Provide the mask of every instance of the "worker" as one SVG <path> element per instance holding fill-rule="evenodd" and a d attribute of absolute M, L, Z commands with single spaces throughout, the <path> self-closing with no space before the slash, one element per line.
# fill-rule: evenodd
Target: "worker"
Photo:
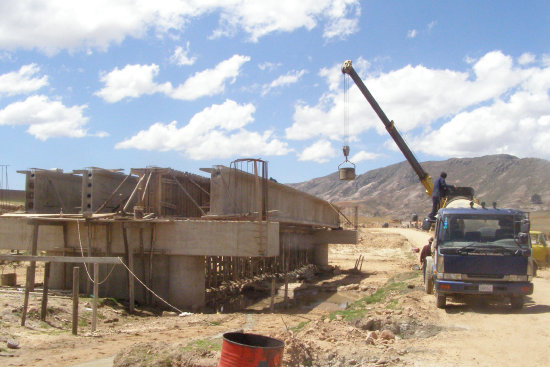
<path fill-rule="evenodd" d="M 435 220 L 435 216 L 439 208 L 440 203 L 441 199 L 447 195 L 448 189 L 447 185 L 445 180 L 447 176 L 447 172 L 441 172 L 440 176 L 435 182 L 433 187 L 432 196 L 432 200 L 433 204 L 431 213 L 427 216 L 432 220 Z"/>
<path fill-rule="evenodd" d="M 422 249 L 420 253 L 420 267 L 422 270 L 423 274 L 425 274 L 426 260 L 425 262 L 426 257 L 431 256 L 432 254 L 432 249 L 433 237 L 430 237 L 427 245 L 425 245 Z"/>

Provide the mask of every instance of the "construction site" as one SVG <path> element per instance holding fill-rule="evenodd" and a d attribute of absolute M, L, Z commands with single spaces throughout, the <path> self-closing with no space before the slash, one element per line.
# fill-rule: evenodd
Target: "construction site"
<path fill-rule="evenodd" d="M 25 175 L 25 207 L 0 216 L 0 243 L 2 267 L 0 338 L 9 349 L 0 348 L 0 358 L 10 366 L 50 366 L 101 367 L 151 366 L 230 367 L 427 366 L 490 365 L 506 354 L 507 365 L 548 365 L 548 353 L 513 353 L 504 341 L 512 337 L 518 350 L 533 351 L 550 347 L 547 326 L 550 313 L 550 270 L 535 261 L 529 236 L 531 225 L 540 227 L 548 218 L 497 206 L 489 208 L 475 196 L 475 189 L 445 184 L 445 171 L 433 182 L 348 61 L 342 67 L 359 88 L 410 165 L 433 204 L 432 212 L 419 223 L 418 215 L 407 225 L 393 218 L 360 218 L 357 206 L 344 208 L 280 183 L 268 175 L 268 162 L 250 157 L 203 169 L 200 174 L 159 167 L 134 168 L 128 173 L 94 167 L 72 171 L 33 169 L 18 172 Z M 356 178 L 355 164 L 348 160 L 350 147 L 343 145 L 345 160 L 339 167 L 338 180 L 351 182 Z M 3 274 L 8 263 L 14 272 Z"/>
<path fill-rule="evenodd" d="M 24 252 L 32 256 L 45 255 L 52 263 L 49 284 L 52 289 L 71 289 L 74 263 L 64 262 L 63 257 L 93 257 L 85 273 L 83 268 L 79 275 L 80 289 L 91 294 L 94 280 L 104 279 L 98 290 L 100 296 L 126 300 L 131 304 L 167 306 L 163 302 L 184 310 L 201 310 L 208 304 L 215 308 L 217 289 L 227 280 L 238 281 L 292 271 L 308 264 L 328 266 L 328 243 L 355 243 L 356 231 L 342 230 L 337 209 L 329 203 L 271 180 L 267 176 L 267 162 L 253 159 L 233 161 L 230 167 L 218 166 L 204 170 L 210 177 L 158 167 L 134 169 L 127 175 L 117 171 L 93 168 L 68 173 L 37 169 L 21 172 L 26 175 L 25 213 L 6 214 L 0 218 L 0 247 L 7 250 Z M 123 258 L 120 264 L 104 264 L 103 259 Z M 98 274 L 93 273 L 93 261 L 99 261 Z M 34 280 L 35 259 L 31 260 L 31 276 Z"/>

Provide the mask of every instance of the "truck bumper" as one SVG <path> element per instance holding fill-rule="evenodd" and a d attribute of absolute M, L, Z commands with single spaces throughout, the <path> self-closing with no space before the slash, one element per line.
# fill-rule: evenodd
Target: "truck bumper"
<path fill-rule="evenodd" d="M 442 294 L 461 294 L 484 295 L 506 296 L 510 297 L 515 296 L 529 295 L 533 293 L 533 284 L 529 282 L 466 282 L 460 281 L 434 280 L 434 286 L 437 291 Z"/>

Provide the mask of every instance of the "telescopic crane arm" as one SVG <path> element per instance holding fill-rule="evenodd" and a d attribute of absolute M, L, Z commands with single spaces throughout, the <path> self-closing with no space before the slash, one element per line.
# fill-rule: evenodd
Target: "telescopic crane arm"
<path fill-rule="evenodd" d="M 352 66 L 351 60 L 346 60 L 342 67 L 342 73 L 348 74 L 353 80 L 361 92 L 384 124 L 386 129 L 397 145 L 415 172 L 418 176 L 420 181 L 425 188 L 427 194 L 431 197 L 433 189 L 433 184 L 432 179 L 428 173 L 424 171 L 424 170 L 411 151 L 394 125 L 394 122 L 389 120 L 384 112 L 380 107 Z"/>

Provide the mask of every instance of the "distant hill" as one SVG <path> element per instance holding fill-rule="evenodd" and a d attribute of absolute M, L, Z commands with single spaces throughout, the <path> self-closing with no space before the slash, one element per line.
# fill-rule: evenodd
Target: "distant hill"
<path fill-rule="evenodd" d="M 548 210 L 550 206 L 550 161 L 534 158 L 519 158 L 509 155 L 490 155 L 476 158 L 454 158 L 443 161 L 428 161 L 421 164 L 434 180 L 444 171 L 448 172 L 447 183 L 459 186 L 470 186 L 474 188 L 478 199 L 485 202 L 490 206 L 495 200 L 499 207 L 517 208 L 531 211 L 536 210 Z M 359 206 L 362 214 L 370 216 L 387 215 L 408 221 L 412 213 L 418 213 L 421 219 L 431 210 L 431 201 L 408 162 L 404 162 L 369 171 L 360 175 L 353 181 L 339 181 L 338 172 L 305 182 L 289 185 L 295 188 L 343 206 Z M 533 194 L 541 198 L 538 204 L 532 201 Z"/>

